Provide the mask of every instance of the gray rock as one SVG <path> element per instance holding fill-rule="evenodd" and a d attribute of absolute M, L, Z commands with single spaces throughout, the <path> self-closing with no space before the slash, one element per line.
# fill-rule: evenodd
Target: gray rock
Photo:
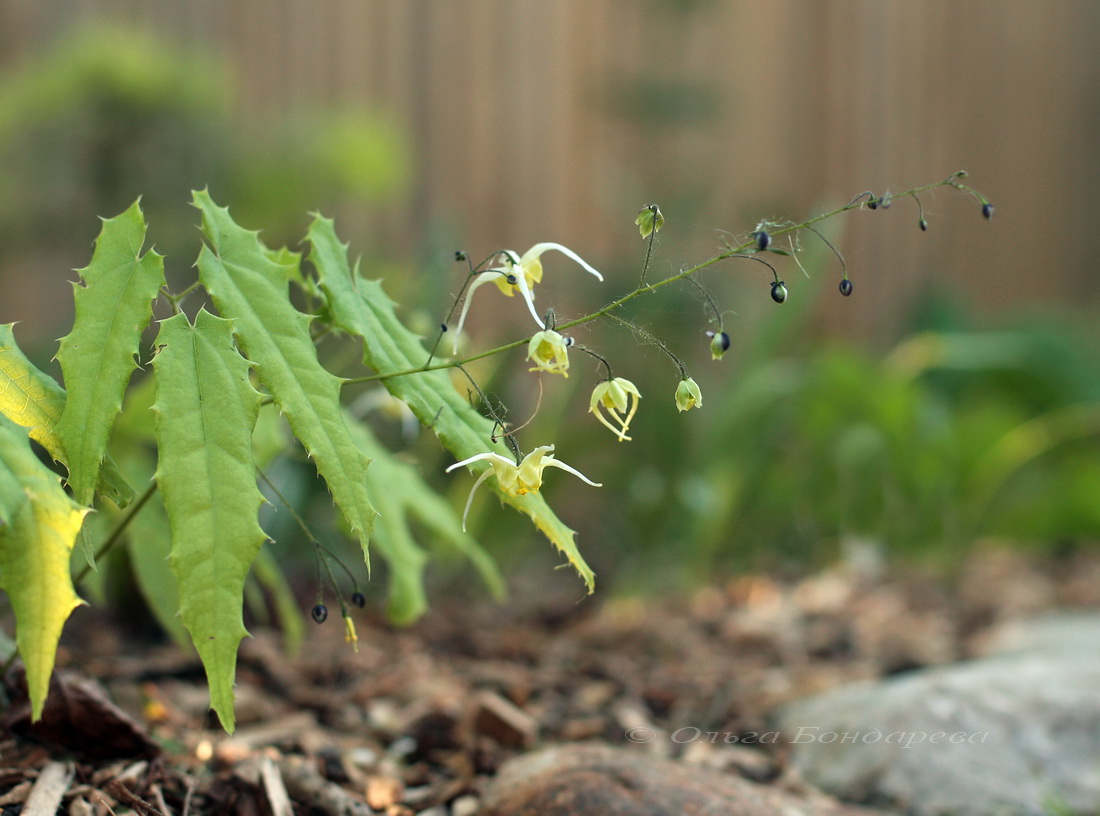
<path fill-rule="evenodd" d="M 849 686 L 792 704 L 780 712 L 777 721 L 792 749 L 791 761 L 808 782 L 847 800 L 892 805 L 919 815 L 985 816 L 989 814 L 1048 814 L 1054 811 L 1100 813 L 1100 652 L 1058 649 L 1017 652 L 919 672 L 885 681 Z"/>
<path fill-rule="evenodd" d="M 986 655 L 1019 653 L 1024 652 L 1052 652 L 1057 651 L 1100 654 L 1100 613 L 1093 611 L 1058 611 L 1030 618 L 1009 621 L 995 628 L 985 637 L 981 652 Z"/>
<path fill-rule="evenodd" d="M 598 745 L 566 744 L 521 756 L 506 763 L 484 792 L 482 816 L 776 816 L 866 816 L 871 812 L 842 805 L 819 793 L 802 796 L 776 787 L 756 784 L 738 777 L 653 756 L 641 750 Z"/>

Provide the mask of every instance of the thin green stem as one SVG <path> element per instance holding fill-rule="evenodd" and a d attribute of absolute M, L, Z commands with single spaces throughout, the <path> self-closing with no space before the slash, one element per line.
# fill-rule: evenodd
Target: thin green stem
<path fill-rule="evenodd" d="M 732 257 L 742 257 L 766 263 L 754 255 L 757 240 L 753 237 L 740 244 L 728 247 L 723 251 L 697 264 L 669 276 L 655 283 L 647 283 L 638 287 L 595 311 L 557 326 L 559 332 L 609 315 L 638 297 L 674 283 Z M 459 360 L 415 367 L 392 372 L 379 373 L 343 380 L 344 384 L 379 381 L 431 371 L 463 366 L 475 361 L 524 346 L 530 341 L 529 337 L 508 343 Z M 814 225 L 852 210 L 865 207 L 865 194 L 844 205 L 820 214 L 800 223 L 775 228 L 769 232 L 774 237 L 810 228 Z M 908 197 L 915 197 L 920 193 L 947 186 L 971 193 L 971 188 L 959 184 L 956 179 L 965 177 L 965 173 L 961 171 L 940 181 L 934 182 L 892 195 L 893 200 Z"/>
<path fill-rule="evenodd" d="M 119 541 L 132 520 L 158 489 L 157 481 L 153 480 L 146 489 L 126 510 L 116 523 L 111 532 L 94 554 L 94 559 L 97 563 L 101 558 L 108 554 Z M 85 578 L 92 568 L 90 564 L 85 564 L 75 577 L 74 582 L 79 583 Z"/>

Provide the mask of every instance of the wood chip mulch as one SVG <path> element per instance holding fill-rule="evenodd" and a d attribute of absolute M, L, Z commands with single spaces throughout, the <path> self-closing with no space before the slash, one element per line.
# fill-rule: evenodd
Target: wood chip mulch
<path fill-rule="evenodd" d="M 873 678 L 972 656 L 997 623 L 1059 607 L 1100 607 L 1100 556 L 1093 552 L 1040 561 L 992 548 L 974 557 L 954 580 L 841 568 L 791 582 L 749 575 L 681 597 L 546 599 L 526 590 L 499 608 L 462 599 L 442 602 L 414 628 L 396 629 L 379 620 L 359 620 L 358 653 L 344 643 L 340 624 L 313 627 L 300 656 L 288 659 L 276 634 L 260 630 L 241 644 L 237 686 L 237 731 L 227 736 L 210 713 L 204 675 L 198 660 L 172 647 L 125 640 L 101 613 L 79 609 L 65 638 L 44 722 L 32 728 L 17 669 L 5 677 L 8 698 L 0 732 L 0 814 L 99 816 L 127 813 L 191 816 L 198 814 L 361 814 L 469 816 L 477 812 L 482 792 L 505 760 L 540 746 L 583 741 L 626 746 L 636 734 L 652 735 L 639 747 L 654 754 L 705 765 L 771 785 L 796 786 L 780 744 L 762 744 L 751 735 L 768 732 L 771 712 L 783 702 L 856 679 Z M 697 729 L 726 739 L 691 738 Z"/>

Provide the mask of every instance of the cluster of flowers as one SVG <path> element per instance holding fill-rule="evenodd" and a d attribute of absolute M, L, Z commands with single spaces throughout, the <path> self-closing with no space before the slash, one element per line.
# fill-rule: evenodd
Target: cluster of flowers
<path fill-rule="evenodd" d="M 570 348 L 574 340 L 546 324 L 534 307 L 534 287 L 543 280 L 541 256 L 550 249 L 563 253 L 602 282 L 602 275 L 573 251 L 558 243 L 538 243 L 521 256 L 510 250 L 501 251 L 495 256 L 500 262 L 474 275 L 468 286 L 455 333 L 454 349 L 457 354 L 459 336 L 465 323 L 474 292 L 486 283 L 493 283 L 506 296 L 520 295 L 539 328 L 528 343 L 527 360 L 531 362 L 530 371 L 568 376 Z M 481 461 L 489 462 L 491 467 L 482 472 L 471 489 L 463 517 L 464 528 L 475 491 L 491 476 L 495 474 L 500 489 L 512 495 L 522 495 L 540 490 L 545 468 L 551 466 L 570 472 L 592 486 L 602 486 L 553 456 L 554 445 L 539 447 L 516 462 L 496 452 L 483 452 L 447 467 L 447 472 Z M 638 409 L 641 395 L 637 387 L 626 378 L 610 376 L 610 371 L 608 378 L 598 383 L 591 394 L 589 411 L 621 441 L 629 441 L 628 429 Z M 698 384 L 689 377 L 683 377 L 675 391 L 675 402 L 680 412 L 701 406 L 701 394 Z M 636 222 L 644 239 L 661 228 L 665 220 L 657 207 L 646 207 L 640 212 Z M 712 350 L 716 359 L 729 347 L 729 338 L 723 331 L 712 340 Z"/>

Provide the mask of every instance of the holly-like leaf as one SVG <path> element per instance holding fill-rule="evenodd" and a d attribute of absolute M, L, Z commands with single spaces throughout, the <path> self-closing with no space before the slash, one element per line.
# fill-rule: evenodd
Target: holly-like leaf
<path fill-rule="evenodd" d="M 80 507 L 62 489 L 59 478 L 41 463 L 30 447 L 27 430 L 0 416 L 0 585 L 9 597 L 16 619 L 16 640 L 25 664 L 33 720 L 39 719 L 47 695 L 61 630 L 72 610 L 80 603 L 70 578 L 70 556 L 87 508 Z"/>
<path fill-rule="evenodd" d="M 311 245 L 310 260 L 316 268 L 335 325 L 348 333 L 364 338 L 364 362 L 380 375 L 422 367 L 428 356 L 419 337 L 406 328 L 395 313 L 394 303 L 384 292 L 380 282 L 365 280 L 349 266 L 346 246 L 336 236 L 332 220 L 317 215 L 306 236 Z M 474 409 L 454 387 L 446 370 L 437 370 L 386 379 L 382 382 L 392 394 L 406 403 L 421 422 L 433 430 L 448 449 L 460 460 L 492 449 L 509 456 L 503 445 L 492 443 L 493 423 Z M 515 496 L 498 489 L 494 477 L 489 480 L 501 500 L 529 516 L 535 524 L 566 557 L 584 580 L 589 592 L 594 589 L 594 575 L 577 548 L 573 532 L 553 513 L 540 493 Z M 490 466 L 477 463 L 473 467 L 482 469 Z"/>
<path fill-rule="evenodd" d="M 474 539 L 463 531 L 461 523 L 452 506 L 424 481 L 413 466 L 396 458 L 382 446 L 365 425 L 351 425 L 356 444 L 373 460 L 367 477 L 379 513 L 374 532 L 374 544 L 389 565 L 391 574 L 387 615 L 396 623 L 410 623 L 422 616 L 428 607 L 423 582 L 423 573 L 427 555 L 417 543 L 409 523 L 415 518 L 437 537 L 469 558 L 494 597 L 501 598 L 505 591 L 503 579 L 493 561 Z"/>
<path fill-rule="evenodd" d="M 154 360 L 156 399 L 154 406 L 159 457 L 156 477 L 172 531 L 171 566 L 178 580 L 181 616 L 206 669 L 212 704 L 227 731 L 234 731 L 233 690 L 237 650 L 241 639 L 248 634 L 242 620 L 243 587 L 248 570 L 266 538 L 256 519 L 263 498 L 256 485 L 251 438 L 262 398 L 249 383 L 248 362 L 234 349 L 231 323 L 200 309 L 193 327 L 182 314 L 162 322 L 157 341 L 159 350 Z"/>
<path fill-rule="evenodd" d="M 67 457 L 56 429 L 65 407 L 66 391 L 51 377 L 34 366 L 18 347 L 14 337 L 13 324 L 0 324 L 0 413 L 29 430 L 30 438 L 41 444 L 54 459 L 67 465 Z M 98 490 L 120 507 L 128 505 L 134 498 L 134 490 L 125 480 L 108 453 L 100 470 Z"/>
<path fill-rule="evenodd" d="M 293 432 L 310 455 L 354 534 L 358 535 L 365 559 L 375 514 L 365 485 L 368 460 L 352 441 L 340 405 L 341 380 L 322 367 L 308 329 L 312 318 L 296 310 L 288 298 L 288 279 L 295 268 L 272 259 L 292 257 L 287 253 L 273 253 L 260 243 L 257 232 L 243 229 L 231 219 L 227 209 L 215 205 L 206 191 L 194 193 L 194 205 L 201 210 L 207 243 L 198 260 L 200 279 L 222 315 L 234 321 L 234 331 L 243 352 L 253 364 L 257 374 L 287 418 Z"/>
<path fill-rule="evenodd" d="M 147 229 L 137 201 L 128 210 L 114 218 L 104 220 L 90 265 L 79 271 L 83 282 L 74 283 L 75 317 L 73 331 L 62 340 L 57 356 L 63 371 L 67 394 L 63 412 L 55 428 L 65 450 L 69 484 L 77 502 L 90 507 L 114 422 L 121 409 L 123 395 L 136 363 L 141 334 L 151 319 L 153 300 L 164 283 L 163 258 L 152 250 L 141 255 Z"/>

